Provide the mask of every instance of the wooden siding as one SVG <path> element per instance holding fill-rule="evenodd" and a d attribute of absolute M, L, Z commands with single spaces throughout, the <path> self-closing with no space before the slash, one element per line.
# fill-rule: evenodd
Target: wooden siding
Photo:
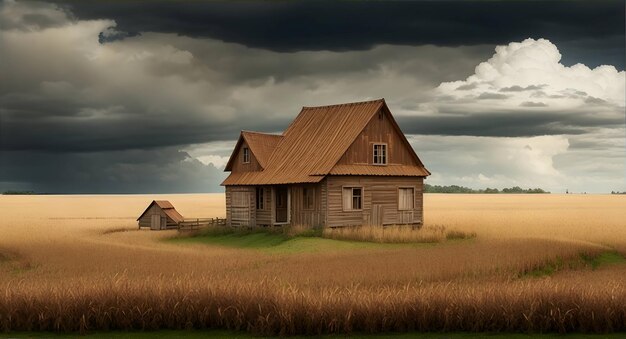
<path fill-rule="evenodd" d="M 167 221 L 166 222 L 167 228 L 177 228 L 177 223 L 169 218 L 165 213 L 158 205 L 154 204 L 144 213 L 138 221 L 139 227 L 146 227 L 151 228 L 151 221 L 152 215 L 159 215 L 163 219 L 164 217 Z"/>
<path fill-rule="evenodd" d="M 323 179 L 319 184 L 320 185 L 321 197 L 320 203 L 321 203 L 320 209 L 323 215 L 323 224 L 324 228 L 327 224 L 328 226 L 328 194 L 327 183 L 327 179 Z"/>
<path fill-rule="evenodd" d="M 327 201 L 327 227 L 372 224 L 378 224 L 376 218 L 380 216 L 384 225 L 401 224 L 414 224 L 423 222 L 423 177 L 389 177 L 367 176 L 327 176 L 326 181 L 328 194 Z M 357 211 L 344 211 L 342 203 L 342 187 L 362 187 L 362 209 Z M 398 191 L 399 187 L 414 187 L 414 209 L 407 211 L 398 211 Z"/>
<path fill-rule="evenodd" d="M 234 160 L 232 164 L 232 172 L 248 172 L 261 171 L 262 168 L 255 156 L 250 149 L 248 144 L 244 141 L 237 151 Z M 250 151 L 250 163 L 243 163 L 243 148 L 248 148 Z"/>
<path fill-rule="evenodd" d="M 225 194 L 226 196 L 226 208 L 227 224 L 231 226 L 256 226 L 255 199 L 254 187 L 246 186 L 226 186 Z M 233 213 L 233 209 L 239 209 L 242 207 L 233 207 L 233 194 L 238 192 L 248 193 L 248 203 L 246 217 L 242 218 L 238 213 Z"/>
<path fill-rule="evenodd" d="M 302 225 L 310 227 L 323 227 L 325 222 L 325 200 L 323 203 L 322 184 L 297 184 L 290 186 L 291 193 L 291 225 Z M 314 194 L 313 208 L 309 209 L 304 209 L 304 194 L 303 189 L 305 188 L 313 190 Z"/>
<path fill-rule="evenodd" d="M 267 186 L 262 186 L 259 188 L 263 189 L 263 198 L 264 204 L 263 209 L 256 209 L 256 186 L 254 190 L 255 197 L 254 197 L 256 220 L 256 226 L 270 226 L 272 222 L 272 206 L 271 208 L 272 200 L 271 187 Z"/>
<path fill-rule="evenodd" d="M 417 166 L 422 167 L 416 161 L 413 155 L 404 142 L 401 136 L 390 120 L 390 113 L 383 107 L 378 113 L 373 116 L 369 122 L 355 140 L 338 162 L 337 165 L 373 165 L 373 144 L 387 144 L 387 165 L 402 165 Z M 385 165 L 375 165 L 376 167 L 385 168 Z"/>

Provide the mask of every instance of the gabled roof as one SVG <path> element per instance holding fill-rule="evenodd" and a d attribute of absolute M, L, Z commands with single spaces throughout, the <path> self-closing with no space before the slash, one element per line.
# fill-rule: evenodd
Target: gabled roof
<path fill-rule="evenodd" d="M 169 201 L 163 200 L 153 200 L 139 217 L 137 220 L 141 219 L 150 208 L 155 204 L 161 208 L 168 217 L 177 223 L 184 220 L 183 216 L 176 211 L 174 207 Z"/>
<path fill-rule="evenodd" d="M 250 131 L 242 131 L 232 154 L 225 168 L 225 171 L 231 171 L 233 163 L 236 159 L 237 152 L 243 142 L 245 141 L 262 168 L 265 168 L 272 153 L 278 143 L 282 137 L 281 135 L 269 134 Z"/>
<path fill-rule="evenodd" d="M 321 181 L 325 176 L 329 174 L 343 155 L 377 112 L 384 108 L 387 113 L 389 111 L 383 98 L 379 100 L 314 107 L 303 107 L 300 113 L 285 131 L 275 147 L 262 171 L 231 173 L 222 185 L 254 185 L 300 183 L 313 183 Z M 395 122 L 392 117 L 393 124 L 402 136 L 404 142 L 408 145 L 418 164 L 422 164 Z M 424 169 L 418 174 L 404 174 L 411 175 L 425 176 L 431 173 Z"/>

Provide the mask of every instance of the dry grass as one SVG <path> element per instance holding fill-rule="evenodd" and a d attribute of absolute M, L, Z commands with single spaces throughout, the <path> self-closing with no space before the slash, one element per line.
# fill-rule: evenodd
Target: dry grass
<path fill-rule="evenodd" d="M 137 231 L 135 219 L 151 199 L 169 199 L 185 217 L 224 217 L 223 195 L 176 195 L 172 196 L 0 196 L 3 217 L 0 222 L 0 330 L 48 330 L 71 331 L 107 329 L 212 328 L 240 329 L 262 334 L 306 334 L 396 331 L 506 331 L 605 332 L 626 330 L 626 264 L 606 265 L 593 270 L 588 266 L 566 265 L 553 275 L 537 278 L 527 275 L 554 262 L 579 262 L 581 253 L 591 257 L 615 249 L 626 255 L 626 196 L 565 196 L 425 195 L 426 221 L 423 231 L 430 225 L 444 225 L 443 237 L 477 233 L 473 241 L 447 241 L 431 244 L 376 244 L 345 242 L 319 238 L 297 238 L 284 243 L 287 252 L 161 241 L 176 231 Z M 288 246 L 311 249 L 296 252 Z M 294 227 L 292 236 L 305 231 Z"/>
<path fill-rule="evenodd" d="M 323 236 L 332 239 L 344 240 L 367 241 L 381 243 L 437 243 L 445 240 L 474 238 L 476 236 L 475 232 L 468 233 L 456 230 L 447 231 L 445 226 L 441 225 L 429 225 L 418 228 L 405 225 L 393 225 L 384 227 L 368 225 L 362 226 L 334 228 L 328 228 L 323 230 Z"/>
<path fill-rule="evenodd" d="M 511 283 L 505 288 L 496 283 L 407 285 L 397 289 L 383 287 L 375 290 L 353 286 L 348 289 L 324 288 L 314 293 L 304 292 L 296 286 L 282 286 L 274 281 L 245 282 L 237 280 L 225 281 L 209 278 L 173 278 L 154 281 L 130 281 L 116 277 L 102 280 L 97 284 L 65 284 L 49 286 L 25 283 L 5 292 L 3 301 L 0 305 L 0 328 L 5 330 L 56 331 L 190 329 L 222 328 L 234 330 L 244 330 L 263 335 L 325 334 L 330 333 L 409 331 L 460 331 L 497 332 L 506 331 L 529 332 L 608 332 L 625 330 L 626 308 L 623 303 L 626 293 L 623 285 L 613 282 L 591 285 L 582 290 L 578 287 L 546 281 L 534 282 L 524 281 Z"/>

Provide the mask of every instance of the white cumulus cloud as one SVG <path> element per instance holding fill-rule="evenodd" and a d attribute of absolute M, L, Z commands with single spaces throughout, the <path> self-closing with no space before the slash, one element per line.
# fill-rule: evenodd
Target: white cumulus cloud
<path fill-rule="evenodd" d="M 582 64 L 576 64 L 568 67 L 560 63 L 561 55 L 556 45 L 545 39 L 527 39 L 521 42 L 513 42 L 507 45 L 497 46 L 494 55 L 488 60 L 479 64 L 475 69 L 475 73 L 464 80 L 441 83 L 438 87 L 437 94 L 465 106 L 472 105 L 492 111 L 522 107 L 526 109 L 536 107 L 542 110 L 550 109 L 554 110 L 571 109 L 594 105 L 602 105 L 624 107 L 625 97 L 625 73 L 617 71 L 613 66 L 603 65 L 592 69 Z"/>

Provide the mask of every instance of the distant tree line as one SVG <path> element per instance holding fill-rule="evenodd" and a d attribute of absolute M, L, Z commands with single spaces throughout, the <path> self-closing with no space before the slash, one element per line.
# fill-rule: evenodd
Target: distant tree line
<path fill-rule="evenodd" d="M 626 194 L 626 191 L 622 192 L 616 191 L 611 191 L 611 194 Z"/>
<path fill-rule="evenodd" d="M 23 191 L 9 190 L 2 193 L 4 195 L 32 195 L 37 194 L 33 191 Z"/>
<path fill-rule="evenodd" d="M 456 185 L 445 186 L 424 184 L 424 193 L 455 193 L 478 194 L 497 194 L 501 193 L 508 194 L 540 194 L 551 193 L 540 188 L 536 188 L 524 189 L 518 186 L 510 187 L 512 188 L 504 188 L 501 190 L 494 188 L 478 189 L 478 190 Z"/>

